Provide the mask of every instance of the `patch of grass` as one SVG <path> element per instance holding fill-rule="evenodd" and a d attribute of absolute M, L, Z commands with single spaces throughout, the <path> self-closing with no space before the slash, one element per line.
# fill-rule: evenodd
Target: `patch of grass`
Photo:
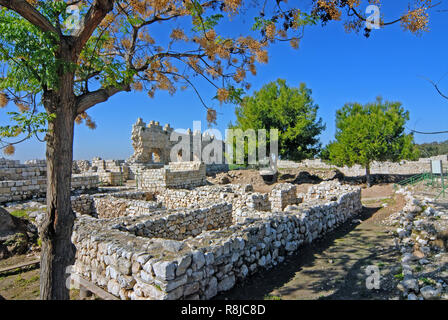
<path fill-rule="evenodd" d="M 267 294 L 269 295 L 265 295 L 263 299 L 266 300 L 282 300 L 282 298 L 278 296 L 272 295 Z"/>
<path fill-rule="evenodd" d="M 413 269 L 417 272 L 421 272 L 423 269 L 423 267 L 419 265 L 417 266 Z"/>
<path fill-rule="evenodd" d="M 402 281 L 404 279 L 404 275 L 403 273 L 399 273 L 399 274 L 394 275 L 394 278 L 400 281 Z"/>
<path fill-rule="evenodd" d="M 425 278 L 423 277 L 418 279 L 423 282 L 426 285 L 432 285 L 436 284 L 435 280 L 429 278 Z"/>
<path fill-rule="evenodd" d="M 248 169 L 248 166 L 247 165 L 243 165 L 229 164 L 229 170 L 237 170 Z"/>
<path fill-rule="evenodd" d="M 381 262 L 376 265 L 380 268 L 381 268 L 385 267 L 385 263 Z"/>
<path fill-rule="evenodd" d="M 29 218 L 28 213 L 26 210 L 17 210 L 10 212 L 10 214 L 16 217 L 20 218 L 24 218 L 28 219 Z"/>
<path fill-rule="evenodd" d="M 14 281 L 14 284 L 21 287 L 25 287 L 35 282 L 39 281 L 39 277 L 38 275 L 34 276 L 29 279 L 24 279 L 21 274 L 19 274 Z"/>

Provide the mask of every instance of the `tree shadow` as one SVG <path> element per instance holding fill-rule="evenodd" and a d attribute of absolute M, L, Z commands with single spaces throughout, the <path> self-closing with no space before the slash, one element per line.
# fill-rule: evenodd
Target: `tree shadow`
<path fill-rule="evenodd" d="M 416 174 L 371 174 L 371 184 L 374 185 L 386 183 L 398 183 L 415 175 Z M 338 180 L 345 183 L 354 185 L 365 184 L 366 182 L 366 176 L 346 176 L 341 173 L 342 175 Z"/>
<path fill-rule="evenodd" d="M 319 279 L 314 285 L 306 284 L 308 290 L 315 292 L 320 292 L 324 289 L 334 285 L 334 279 L 341 274 L 339 271 L 311 269 L 313 270 L 302 270 L 305 268 L 310 268 L 315 266 L 320 256 L 337 252 L 331 249 L 336 248 L 335 242 L 350 233 L 350 237 L 353 238 L 362 245 L 369 247 L 371 242 L 371 237 L 363 237 L 362 233 L 355 230 L 358 224 L 353 223 L 353 219 L 367 220 L 378 211 L 382 207 L 363 207 L 362 212 L 323 237 L 325 238 L 315 240 L 313 243 L 302 246 L 295 254 L 286 257 L 284 262 L 268 270 L 263 270 L 247 278 L 228 291 L 218 295 L 213 299 L 220 300 L 226 299 L 231 300 L 253 299 L 258 300 L 262 299 L 268 295 L 275 289 L 280 288 L 291 281 L 295 276 L 297 272 L 302 272 L 315 278 Z M 338 256 L 336 267 L 342 268 L 348 272 L 353 268 L 348 265 L 350 261 L 357 260 L 348 255 Z M 299 284 L 292 287 L 282 288 L 281 295 L 286 295 L 294 291 L 304 289 L 304 284 Z M 360 250 L 358 246 L 343 251 L 346 253 L 355 253 Z M 355 263 L 357 265 L 362 265 L 370 256 Z M 378 236 L 378 242 L 384 241 L 385 236 Z M 376 253 L 372 252 L 372 256 Z"/>

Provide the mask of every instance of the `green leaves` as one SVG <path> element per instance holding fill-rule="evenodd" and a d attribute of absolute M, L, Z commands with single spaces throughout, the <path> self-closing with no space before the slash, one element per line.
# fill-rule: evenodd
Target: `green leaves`
<path fill-rule="evenodd" d="M 23 112 L 6 112 L 10 117 L 11 123 L 15 123 L 12 125 L 0 126 L 0 138 L 14 138 L 20 135 L 20 134 L 24 134 L 29 137 L 34 134 L 41 133 L 45 133 L 47 130 L 47 123 L 55 118 L 55 114 L 48 114 L 44 112 L 38 113 L 37 114 L 30 111 L 25 111 Z"/>
<path fill-rule="evenodd" d="M 245 93 L 243 89 L 241 88 L 237 88 L 231 85 L 229 85 L 226 89 L 228 93 L 227 99 L 224 101 L 221 102 L 235 104 L 239 104 L 243 101 L 242 96 Z M 217 95 L 212 98 L 219 100 Z"/>
<path fill-rule="evenodd" d="M 334 164 L 340 166 L 346 165 L 351 166 L 358 164 L 365 166 L 369 166 L 372 161 L 392 161 L 396 162 L 405 159 L 415 159 L 418 155 L 418 151 L 413 142 L 413 135 L 404 133 L 406 120 L 409 120 L 409 112 L 404 110 L 399 102 L 384 102 L 379 97 L 376 102 L 363 105 L 356 103 L 348 103 L 336 112 L 336 125 L 337 129 L 335 137 L 336 141 L 330 143 L 324 155 Z"/>
<path fill-rule="evenodd" d="M 193 19 L 193 31 L 200 32 L 206 32 L 214 28 L 224 16 L 221 14 L 215 14 L 208 16 L 204 16 L 204 10 L 202 6 L 199 1 L 193 0 L 187 7 Z"/>
<path fill-rule="evenodd" d="M 27 21 L 16 14 L 4 9 L 0 9 L 0 62 L 7 67 L 5 72 L 0 80 L 0 89 L 11 88 L 17 91 L 23 91 L 36 93 L 42 90 L 44 86 L 52 88 L 57 86 L 57 77 L 55 67 L 57 63 L 54 52 L 57 50 L 55 35 L 48 33 L 44 33 Z"/>
<path fill-rule="evenodd" d="M 312 92 L 302 83 L 299 88 L 291 88 L 287 86 L 285 80 L 280 79 L 264 86 L 260 91 L 256 92 L 251 96 L 244 97 L 240 106 L 236 108 L 235 113 L 237 117 L 237 122 L 234 128 L 239 128 L 243 130 L 252 129 L 268 129 L 279 129 L 279 154 L 284 158 L 299 161 L 306 158 L 311 158 L 319 152 L 320 148 L 318 137 L 325 127 L 321 118 L 317 119 L 317 114 L 318 106 L 314 104 L 311 94 Z"/>

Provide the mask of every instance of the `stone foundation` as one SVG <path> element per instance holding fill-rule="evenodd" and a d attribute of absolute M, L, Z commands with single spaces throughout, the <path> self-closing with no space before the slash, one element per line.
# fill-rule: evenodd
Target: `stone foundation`
<path fill-rule="evenodd" d="M 190 188 L 200 186 L 206 184 L 206 175 L 205 164 L 198 162 L 173 162 L 160 169 L 156 169 L 144 170 L 141 174 L 136 176 L 137 185 L 138 189 L 142 189 L 150 191 L 155 191 L 167 188 Z"/>
<path fill-rule="evenodd" d="M 178 204 L 179 209 L 162 209 L 138 216 L 125 216 L 109 219 L 97 219 L 87 216 L 77 218 L 72 238 L 77 250 L 75 272 L 121 299 L 210 299 L 220 292 L 228 290 L 238 282 L 260 270 L 272 267 L 283 261 L 286 255 L 294 253 L 303 243 L 309 243 L 323 236 L 358 213 L 362 209 L 360 188 L 343 186 L 336 184 L 321 184 L 302 197 L 310 200 L 299 204 L 290 204 L 300 202 L 298 197 L 292 198 L 294 187 L 286 185 L 278 188 L 279 192 L 275 192 L 270 195 L 253 193 L 250 186 L 210 186 L 211 193 L 203 199 L 207 186 L 189 190 L 170 190 L 171 194 L 179 193 L 178 199 L 189 199 Z M 156 198 L 166 208 L 175 207 L 175 198 L 160 193 Z M 283 211 L 271 211 L 269 205 L 271 196 L 275 197 L 274 207 L 287 205 Z M 265 211 L 256 210 L 250 206 L 269 208 Z M 208 200 L 208 205 L 198 207 Z"/>
<path fill-rule="evenodd" d="M 437 156 L 429 158 L 421 158 L 417 161 L 402 161 L 398 163 L 384 161 L 386 162 L 380 162 L 374 161 L 371 165 L 371 174 L 386 174 L 407 175 L 423 173 L 432 171 L 430 165 L 431 160 L 442 160 L 443 166 L 444 168 L 448 168 L 448 159 L 446 154 L 442 156 Z M 319 159 L 314 159 L 312 160 L 305 160 L 301 162 L 296 162 L 284 160 L 279 160 L 277 164 L 278 168 L 296 168 L 306 170 L 310 168 L 317 169 L 337 169 L 347 176 L 365 176 L 365 168 L 359 165 L 355 165 L 352 167 L 337 167 L 326 163 Z"/>

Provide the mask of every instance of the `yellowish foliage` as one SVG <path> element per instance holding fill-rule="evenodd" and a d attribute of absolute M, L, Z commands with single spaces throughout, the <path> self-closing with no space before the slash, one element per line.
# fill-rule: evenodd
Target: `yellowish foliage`
<path fill-rule="evenodd" d="M 8 104 L 9 100 L 6 94 L 5 94 L 1 92 L 0 95 L 0 108 L 4 108 Z"/>
<path fill-rule="evenodd" d="M 15 147 L 12 145 L 10 144 L 4 148 L 3 151 L 5 155 L 13 155 L 15 152 Z"/>

